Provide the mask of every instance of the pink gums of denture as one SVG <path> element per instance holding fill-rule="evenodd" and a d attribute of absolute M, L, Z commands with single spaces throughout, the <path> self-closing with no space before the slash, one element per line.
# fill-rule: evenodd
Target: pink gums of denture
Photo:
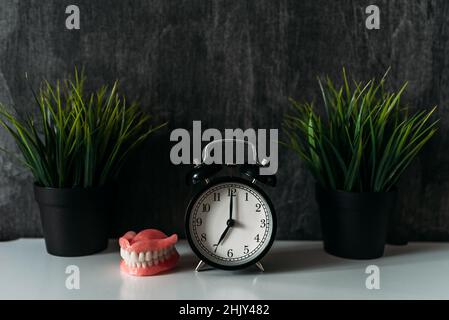
<path fill-rule="evenodd" d="M 173 249 L 169 257 L 166 258 L 165 261 L 150 266 L 148 265 L 144 267 L 134 267 L 126 264 L 123 258 L 120 264 L 121 270 L 129 274 L 137 276 L 148 276 L 157 274 L 171 269 L 175 267 L 179 259 L 179 255 L 174 246 L 177 243 L 178 237 L 175 233 L 169 237 L 161 231 L 154 229 L 146 229 L 137 234 L 132 231 L 127 232 L 124 236 L 119 239 L 120 247 L 128 253 L 132 252 L 136 252 L 137 256 L 142 252 L 145 253 L 149 251 L 153 252 L 159 250 L 173 246 Z"/>

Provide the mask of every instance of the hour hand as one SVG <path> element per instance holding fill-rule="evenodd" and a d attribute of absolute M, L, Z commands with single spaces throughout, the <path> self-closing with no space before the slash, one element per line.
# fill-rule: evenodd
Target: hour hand
<path fill-rule="evenodd" d="M 224 231 L 220 237 L 218 243 L 212 246 L 215 246 L 215 251 L 214 249 L 215 253 L 219 244 L 223 241 L 227 234 L 230 228 L 234 226 L 234 221 L 230 219 L 230 220 L 227 221 L 227 226 Z"/>
<path fill-rule="evenodd" d="M 220 237 L 218 243 L 217 241 L 217 246 L 222 242 L 230 228 L 230 227 L 229 223 L 226 228 Z"/>

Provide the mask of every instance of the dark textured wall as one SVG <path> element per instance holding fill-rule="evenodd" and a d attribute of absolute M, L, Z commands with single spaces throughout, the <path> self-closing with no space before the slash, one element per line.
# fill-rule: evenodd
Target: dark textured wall
<path fill-rule="evenodd" d="M 287 97 L 310 99 L 317 96 L 316 76 L 327 74 L 338 80 L 342 65 L 360 80 L 380 75 L 391 65 L 390 86 L 396 88 L 405 81 L 410 81 L 405 100 L 417 109 L 439 104 L 440 132 L 403 179 L 401 186 L 401 221 L 410 228 L 412 239 L 449 240 L 449 103 L 449 1 L 373 1 L 381 10 L 381 30 L 366 30 L 364 9 L 371 1 L 279 0 L 223 1 L 169 0 L 76 0 L 72 1 L 0 0 L 0 101 L 24 111 L 31 111 L 35 107 L 28 86 L 37 87 L 43 77 L 53 80 L 70 72 L 75 64 L 85 66 L 92 86 L 113 82 L 117 78 L 121 80 L 122 90 L 131 98 L 139 98 L 146 109 L 155 115 L 157 121 L 169 120 L 169 126 L 153 137 L 122 174 L 116 228 L 117 233 L 130 228 L 156 227 L 168 231 L 183 232 L 183 213 L 190 191 L 184 184 L 184 175 L 188 168 L 172 166 L 169 161 L 169 131 L 178 127 L 191 128 L 193 120 L 203 120 L 203 127 L 232 128 L 279 128 L 283 114 L 288 108 Z M 314 239 L 320 237 L 319 219 L 314 199 L 313 180 L 290 151 L 280 148 L 279 186 L 270 192 L 278 210 L 280 238 Z M 32 177 L 12 158 L 2 153 L 0 157 L 0 239 L 22 236 L 39 236 L 41 232 L 38 211 L 32 195 Z M 81 9 L 81 31 L 65 30 L 65 6 L 76 3 Z M 0 147 L 16 150 L 10 138 L 1 130 Z M 26 71 L 31 79 L 25 80 Z"/>

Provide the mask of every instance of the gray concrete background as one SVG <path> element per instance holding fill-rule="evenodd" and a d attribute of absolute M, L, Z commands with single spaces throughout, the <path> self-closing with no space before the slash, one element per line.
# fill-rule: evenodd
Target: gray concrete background
<path fill-rule="evenodd" d="M 342 65 L 360 80 L 381 75 L 391 65 L 390 86 L 397 89 L 404 81 L 410 81 L 405 101 L 416 109 L 438 105 L 441 130 L 401 182 L 401 222 L 410 228 L 412 240 L 449 240 L 449 158 L 448 151 L 449 53 L 449 1 L 397 1 L 251 0 L 246 1 L 146 0 L 85 0 L 65 1 L 2 0 L 0 4 L 0 101 L 31 113 L 35 106 L 28 86 L 37 87 L 43 77 L 54 80 L 70 72 L 75 64 L 85 66 L 92 87 L 120 78 L 122 91 L 130 98 L 140 99 L 144 108 L 155 115 L 156 121 L 170 121 L 169 126 L 153 137 L 139 154 L 135 155 L 122 175 L 114 231 L 121 233 L 127 230 L 154 227 L 170 232 L 183 233 L 183 217 L 190 190 L 184 184 L 184 176 L 188 168 L 172 166 L 169 161 L 169 131 L 179 127 L 191 128 L 193 120 L 203 120 L 203 127 L 230 128 L 280 128 L 283 113 L 289 108 L 286 98 L 309 99 L 317 97 L 316 76 L 328 74 L 338 81 Z M 280 148 L 279 186 L 270 192 L 279 216 L 279 239 L 316 239 L 320 237 L 319 219 L 314 199 L 313 180 L 291 151 Z M 32 177 L 9 156 L 0 152 L 0 239 L 41 235 L 38 210 L 32 195 Z M 365 28 L 364 7 L 373 3 L 381 7 L 381 30 L 370 31 Z M 81 8 L 81 31 L 65 30 L 65 7 L 75 3 Z M 0 146 L 14 150 L 14 145 L 4 130 L 0 130 Z M 30 77 L 29 84 L 25 79 L 26 71 Z"/>

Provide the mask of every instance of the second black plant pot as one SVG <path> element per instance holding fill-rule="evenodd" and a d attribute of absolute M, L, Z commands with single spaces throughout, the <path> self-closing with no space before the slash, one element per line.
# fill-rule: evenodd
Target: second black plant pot
<path fill-rule="evenodd" d="M 105 187 L 88 189 L 80 188 L 51 188 L 41 187 L 35 184 L 34 188 L 35 198 L 39 205 L 41 219 L 47 252 L 52 255 L 69 257 L 89 255 L 103 250 L 107 247 L 108 241 L 110 200 L 114 198 L 112 192 L 112 188 Z"/>
<path fill-rule="evenodd" d="M 374 192 L 357 193 L 331 190 L 325 190 L 317 184 L 316 191 L 316 198 L 319 206 L 324 247 L 325 251 L 333 255 L 350 259 L 374 259 L 383 256 L 387 234 L 389 217 L 394 209 L 397 198 L 397 191 L 385 192 L 378 193 Z"/>

